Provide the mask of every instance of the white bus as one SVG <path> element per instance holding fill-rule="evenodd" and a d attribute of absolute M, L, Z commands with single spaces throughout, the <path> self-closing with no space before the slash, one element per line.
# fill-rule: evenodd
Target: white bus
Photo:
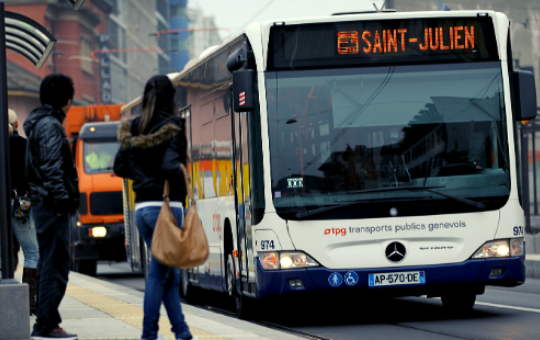
<path fill-rule="evenodd" d="M 255 301 L 273 296 L 333 292 L 439 297 L 447 308 L 462 310 L 473 308 L 477 294 L 482 294 L 486 285 L 515 286 L 525 282 L 524 212 L 520 202 L 520 172 L 515 122 L 536 117 L 536 95 L 532 73 L 513 70 L 508 17 L 492 11 L 457 11 L 453 12 L 357 13 L 252 24 L 232 41 L 206 51 L 200 58 L 172 77 L 177 90 L 180 113 L 186 120 L 192 182 L 198 210 L 210 244 L 210 257 L 204 265 L 182 272 L 182 294 L 191 300 L 202 288 L 225 292 L 235 299 L 238 316 L 246 317 Z M 135 268 L 144 267 L 144 253 L 133 222 L 133 194 L 127 181 L 125 186 L 126 232 L 130 260 Z M 141 111 L 140 97 L 123 108 L 124 117 L 137 116 Z"/>

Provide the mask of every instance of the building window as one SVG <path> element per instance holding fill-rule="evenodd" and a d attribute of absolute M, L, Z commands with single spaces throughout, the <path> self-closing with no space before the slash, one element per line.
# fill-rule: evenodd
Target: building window
<path fill-rule="evenodd" d="M 124 6 L 124 0 L 116 0 L 111 2 L 112 7 L 113 5 L 112 12 L 119 20 L 124 21 L 124 11 L 125 13 Z"/>
<path fill-rule="evenodd" d="M 81 59 L 81 67 L 83 71 L 90 75 L 93 75 L 93 63 L 91 57 L 92 47 L 92 43 L 90 39 L 85 37 L 81 38 L 80 50 Z"/>
<path fill-rule="evenodd" d="M 156 8 L 158 13 L 166 20 L 168 20 L 168 5 L 167 0 L 157 0 L 156 3 Z"/>
<path fill-rule="evenodd" d="M 110 39 L 110 49 L 126 49 L 126 37 L 125 30 L 113 20 L 109 19 Z M 125 52 L 119 52 L 111 54 L 116 57 L 121 61 L 126 62 L 126 56 Z"/>

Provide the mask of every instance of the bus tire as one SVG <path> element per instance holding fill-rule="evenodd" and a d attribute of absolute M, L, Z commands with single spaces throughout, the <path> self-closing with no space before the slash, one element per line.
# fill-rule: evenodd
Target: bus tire
<path fill-rule="evenodd" d="M 233 258 L 231 254 L 229 254 L 227 260 L 227 269 L 226 274 L 227 278 L 227 293 L 230 298 L 234 300 L 235 295 L 238 295 L 236 287 L 236 273 L 235 266 Z"/>
<path fill-rule="evenodd" d="M 192 305 L 200 303 L 200 292 L 198 288 L 193 286 L 189 281 L 188 270 L 182 268 L 181 273 L 180 296 L 185 299 L 187 303 Z"/>
<path fill-rule="evenodd" d="M 82 274 L 92 276 L 96 276 L 97 270 L 97 261 L 95 260 L 76 260 L 74 267 L 75 271 Z"/>
<path fill-rule="evenodd" d="M 441 296 L 441 300 L 443 305 L 448 311 L 453 312 L 465 312 L 470 311 L 473 307 L 475 303 L 476 299 L 476 293 L 460 293 L 458 294 L 450 294 Z"/>
<path fill-rule="evenodd" d="M 254 320 L 258 317 L 256 305 L 256 300 L 250 298 L 243 295 L 235 294 L 234 299 L 236 312 L 238 319 L 249 320 Z"/>
<path fill-rule="evenodd" d="M 235 264 L 233 258 L 231 254 L 229 254 L 227 260 L 227 293 L 232 300 L 233 301 L 236 314 L 239 319 L 249 320 L 256 319 L 257 317 L 255 305 L 256 305 L 255 300 L 242 295 L 238 293 L 236 285 L 236 275 Z"/>

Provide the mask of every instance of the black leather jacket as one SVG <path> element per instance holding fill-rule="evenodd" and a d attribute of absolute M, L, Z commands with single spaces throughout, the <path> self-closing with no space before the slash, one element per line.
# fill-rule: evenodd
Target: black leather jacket
<path fill-rule="evenodd" d="M 54 109 L 51 105 L 44 105 L 31 112 L 23 127 L 27 136 L 26 169 L 25 173 L 29 184 L 31 201 L 33 205 L 48 207 L 53 209 L 58 213 L 74 212 L 78 209 L 79 203 L 78 176 L 69 145 L 62 123 L 66 116 L 63 111 Z"/>
<path fill-rule="evenodd" d="M 129 178 L 133 180 L 133 188 L 136 194 L 136 202 L 153 201 L 163 201 L 164 180 L 169 180 L 170 188 L 170 200 L 185 203 L 186 189 L 183 174 L 180 167 L 180 163 L 186 164 L 187 141 L 184 130 L 184 120 L 173 116 L 163 111 L 156 111 L 143 135 L 138 130 L 139 117 L 131 122 L 127 120 L 123 121 L 119 129 L 118 137 L 121 147 L 115 158 L 114 167 L 114 174 L 124 178 Z"/>
<path fill-rule="evenodd" d="M 28 194 L 29 190 L 28 183 L 25 177 L 25 161 L 26 143 L 26 139 L 21 136 L 15 131 L 10 138 L 10 170 L 11 182 L 12 198 L 15 198 L 14 191 L 16 191 L 18 196 L 24 196 Z"/>

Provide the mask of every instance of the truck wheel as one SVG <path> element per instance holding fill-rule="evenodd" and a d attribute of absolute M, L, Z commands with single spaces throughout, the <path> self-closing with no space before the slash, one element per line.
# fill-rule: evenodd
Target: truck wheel
<path fill-rule="evenodd" d="M 77 260 L 75 263 L 75 271 L 80 273 L 83 274 L 91 276 L 96 276 L 97 268 L 97 261 L 95 260 Z"/>
<path fill-rule="evenodd" d="M 472 293 L 461 293 L 457 294 L 453 294 L 443 295 L 441 298 L 443 306 L 449 311 L 453 313 L 460 313 L 470 311 L 473 307 L 475 303 L 476 299 L 476 294 Z"/>
<path fill-rule="evenodd" d="M 181 272 L 181 280 L 180 293 L 181 297 L 185 299 L 188 304 L 196 304 L 200 303 L 201 299 L 201 295 L 200 288 L 193 286 L 189 281 L 188 270 L 183 269 Z"/>

